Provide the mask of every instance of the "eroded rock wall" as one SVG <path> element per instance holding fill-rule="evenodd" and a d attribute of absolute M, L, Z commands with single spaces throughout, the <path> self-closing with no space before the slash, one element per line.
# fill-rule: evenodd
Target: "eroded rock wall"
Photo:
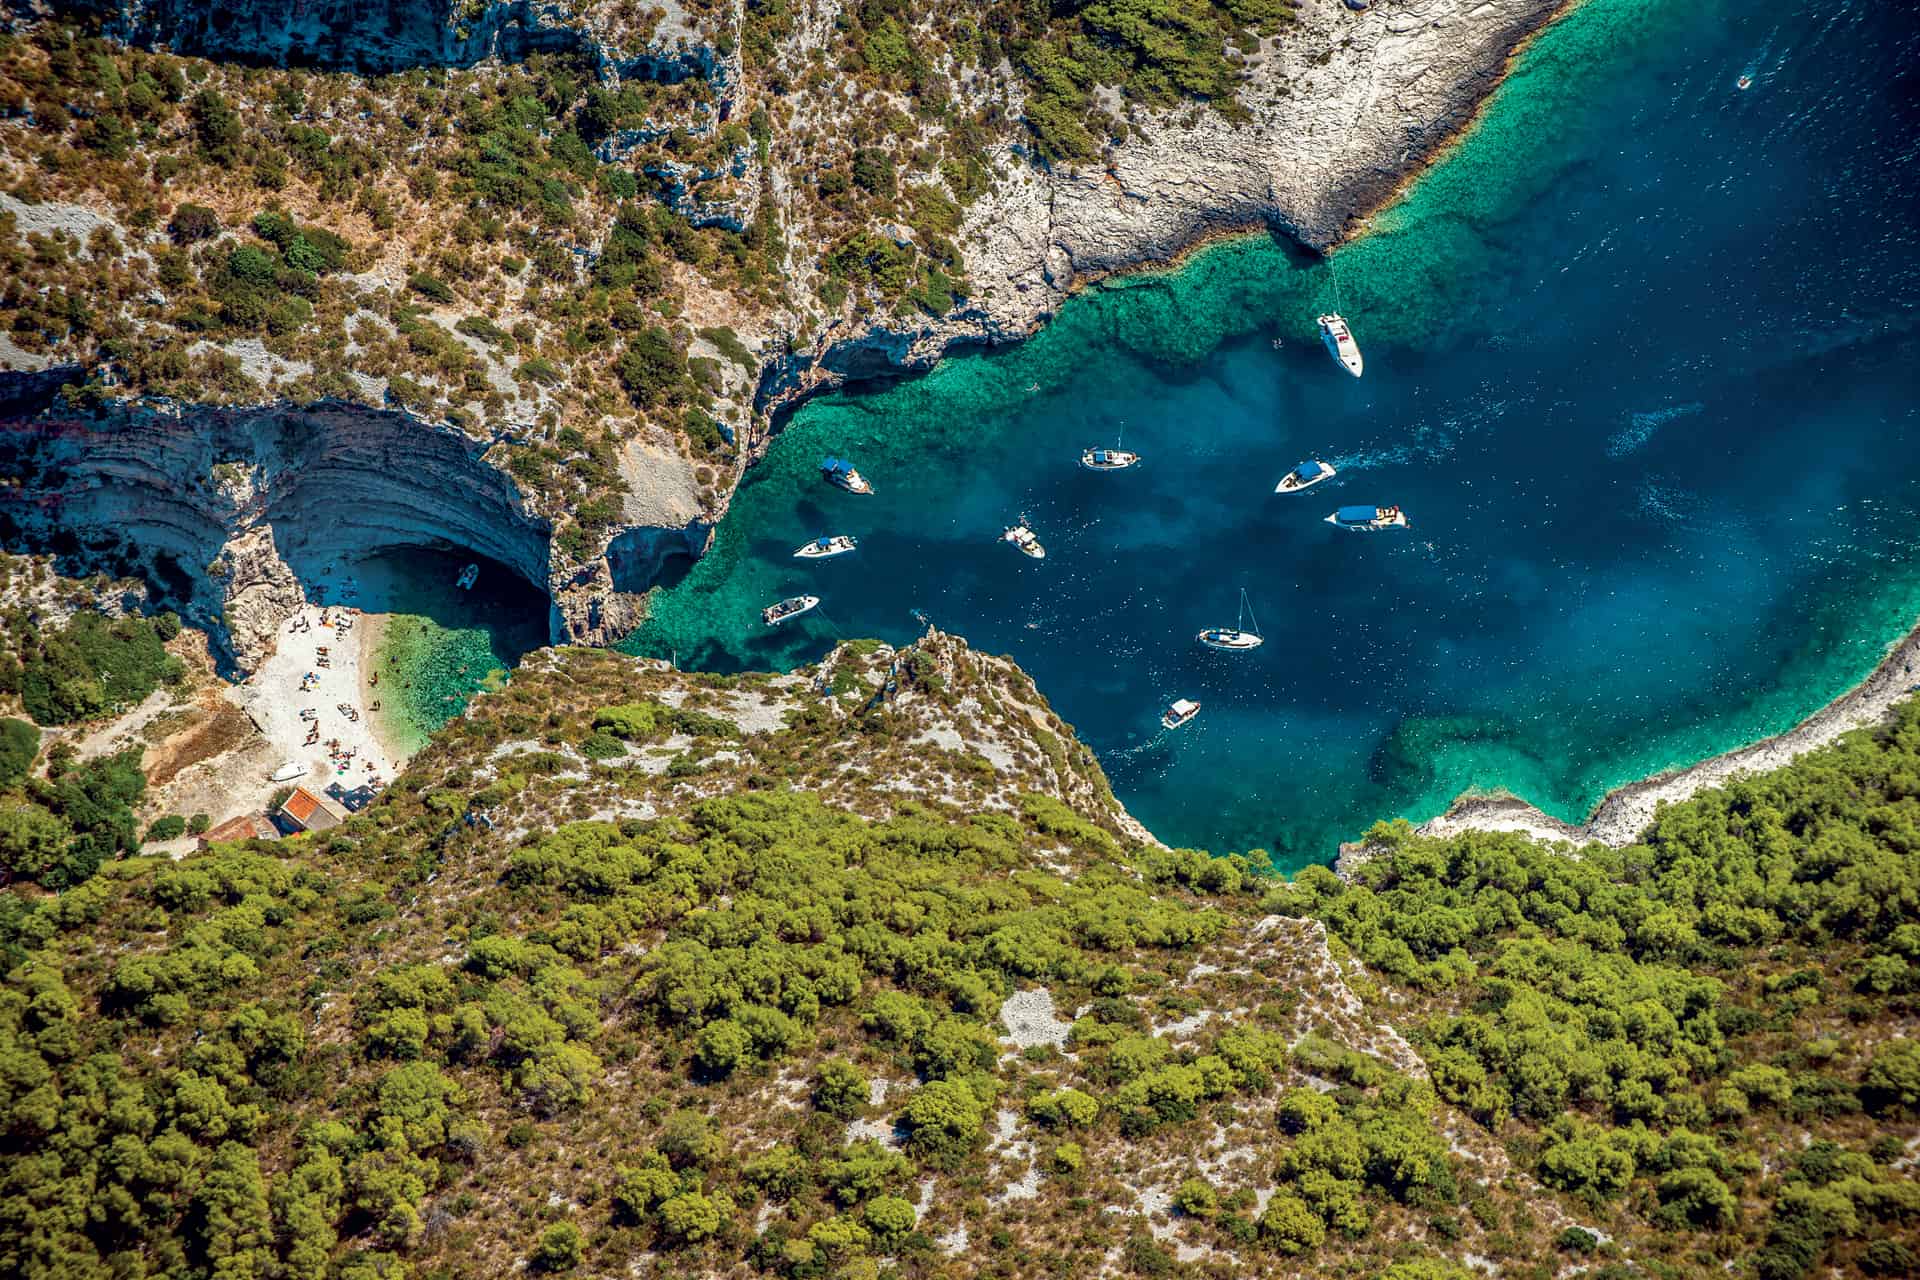
<path fill-rule="evenodd" d="M 488 557 L 520 575 L 551 600 L 550 634 L 556 642 L 610 644 L 642 619 L 640 595 L 618 590 L 604 557 L 576 567 L 555 564 L 548 520 L 528 510 L 513 480 L 487 462 L 486 443 L 398 412 L 342 403 L 215 408 L 139 402 L 79 415 L 55 405 L 37 414 L 0 421 L 0 541 L 13 550 L 54 550 L 74 569 L 140 573 L 193 622 L 208 627 L 237 667 L 249 669 L 269 652 L 281 623 L 328 570 L 389 549 L 429 548 Z M 658 536 L 705 542 L 705 526 L 690 534 L 676 528 Z M 169 587 L 189 582 L 184 596 Z"/>

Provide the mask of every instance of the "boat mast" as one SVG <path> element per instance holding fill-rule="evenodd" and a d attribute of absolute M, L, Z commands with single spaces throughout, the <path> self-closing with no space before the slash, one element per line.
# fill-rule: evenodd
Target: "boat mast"
<path fill-rule="evenodd" d="M 1241 592 L 1241 608 L 1243 617 L 1252 614 L 1250 603 L 1246 589 L 1242 587 Z M 1261 634 L 1258 627 L 1257 616 L 1254 620 L 1253 634 L 1257 636 Z M 1242 629 L 1237 622 L 1236 630 Z"/>

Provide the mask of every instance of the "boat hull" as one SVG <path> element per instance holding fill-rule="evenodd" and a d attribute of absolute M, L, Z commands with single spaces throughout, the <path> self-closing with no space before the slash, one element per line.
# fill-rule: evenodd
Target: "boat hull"
<path fill-rule="evenodd" d="M 1323 464 L 1323 471 L 1314 477 L 1303 481 L 1297 479 L 1293 473 L 1288 473 L 1276 486 L 1274 492 L 1278 494 L 1295 494 L 1303 492 L 1334 477 L 1338 472 L 1330 466 Z"/>
<path fill-rule="evenodd" d="M 1323 342 L 1329 352 L 1340 366 L 1353 377 L 1359 378 L 1363 375 L 1364 361 L 1357 344 L 1343 318 L 1336 314 L 1319 317 L 1318 323 Z"/>
<path fill-rule="evenodd" d="M 1248 632 L 1232 630 L 1203 631 L 1195 637 L 1198 643 L 1211 649 L 1229 652 L 1243 652 L 1258 648 L 1264 643 L 1263 638 Z"/>
<path fill-rule="evenodd" d="M 1359 533 L 1377 533 L 1408 529 L 1409 523 L 1404 516 L 1389 520 L 1378 520 L 1363 522 L 1347 522 L 1339 520 L 1336 516 L 1330 515 L 1324 518 L 1326 522 L 1342 530 Z"/>
<path fill-rule="evenodd" d="M 776 615 L 775 611 L 780 605 L 773 606 L 762 612 L 763 622 L 770 627 L 776 627 L 795 618 L 801 617 L 815 609 L 821 601 L 816 597 L 807 596 L 795 598 L 800 606 Z M 781 606 L 791 602 L 782 600 Z"/>
<path fill-rule="evenodd" d="M 796 549 L 793 553 L 793 558 L 810 559 L 827 559 L 849 554 L 858 549 L 856 544 L 836 545 L 823 549 L 813 542 Z"/>
<path fill-rule="evenodd" d="M 1083 452 L 1080 462 L 1082 468 L 1093 471 L 1114 471 L 1128 469 L 1137 465 L 1141 460 L 1140 455 L 1118 451 L 1107 451 L 1104 457 L 1097 457 L 1094 451 Z"/>

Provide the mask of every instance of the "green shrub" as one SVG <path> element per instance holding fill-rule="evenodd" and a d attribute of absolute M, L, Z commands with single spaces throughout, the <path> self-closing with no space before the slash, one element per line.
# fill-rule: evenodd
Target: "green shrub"
<path fill-rule="evenodd" d="M 148 843 L 168 841 L 177 838 L 187 832 L 187 820 L 176 814 L 160 817 L 150 824 L 143 842 Z"/>

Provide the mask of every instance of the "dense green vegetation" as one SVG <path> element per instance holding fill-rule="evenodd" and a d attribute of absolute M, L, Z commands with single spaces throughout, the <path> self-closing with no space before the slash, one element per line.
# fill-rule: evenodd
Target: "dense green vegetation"
<path fill-rule="evenodd" d="M 1886 736 L 1861 734 L 1788 770 L 1738 783 L 1662 813 L 1642 843 L 1618 851 L 1592 845 L 1573 858 L 1511 835 L 1474 834 L 1443 841 L 1415 838 L 1403 824 L 1376 828 L 1370 838 L 1381 851 L 1348 886 L 1316 867 L 1271 898 L 1270 906 L 1322 917 L 1361 960 L 1420 1000 L 1428 1012 L 1416 1035 L 1441 1095 L 1508 1140 L 1545 1184 L 1595 1204 L 1625 1196 L 1657 1224 L 1748 1237 L 1757 1276 L 1791 1280 L 1825 1260 L 1849 1263 L 1914 1246 L 1920 1187 L 1886 1167 L 1897 1146 L 1872 1149 L 1864 1140 L 1920 1103 L 1920 1042 L 1905 1038 L 1920 987 L 1920 711 L 1909 708 Z M 1783 1125 L 1832 1135 L 1767 1176 L 1768 1145 Z"/>
<path fill-rule="evenodd" d="M 32 720 L 47 726 L 89 719 L 135 705 L 164 683 L 177 681 L 185 671 L 182 664 L 165 650 L 165 643 L 181 629 L 178 617 L 168 612 L 149 618 L 132 615 L 112 619 L 93 612 L 80 612 L 58 628 L 40 628 L 24 613 L 16 612 L 5 619 L 4 648 L 0 648 L 0 694 L 17 695 Z"/>

